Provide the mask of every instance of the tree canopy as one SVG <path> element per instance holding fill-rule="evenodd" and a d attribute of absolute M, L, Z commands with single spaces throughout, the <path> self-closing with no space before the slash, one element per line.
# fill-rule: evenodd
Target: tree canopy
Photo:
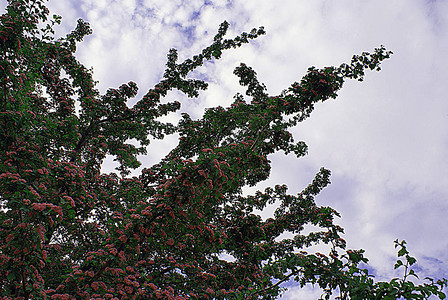
<path fill-rule="evenodd" d="M 242 63 L 234 71 L 247 94 L 236 94 L 230 106 L 209 108 L 201 118 L 195 120 L 185 113 L 177 124 L 160 121 L 161 117 L 181 110 L 181 102 L 162 101 L 169 91 L 176 89 L 193 98 L 208 87 L 205 81 L 187 77 L 206 61 L 219 59 L 225 50 L 241 46 L 266 33 L 262 27 L 232 38 L 225 38 L 229 23 L 222 23 L 211 45 L 189 59 L 179 63 L 177 50 L 170 49 L 163 78 L 131 107 L 128 100 L 137 95 L 137 83 L 129 82 L 102 94 L 96 89 L 92 72 L 75 58 L 77 44 L 92 32 L 87 22 L 79 20 L 75 29 L 65 37 L 55 38 L 54 27 L 62 21 L 58 15 L 51 18 L 43 0 L 8 0 L 8 5 L 0 20 L 0 277 L 1 299 L 273 299 L 282 294 L 284 281 L 295 280 L 301 287 L 311 283 L 321 288 L 323 299 L 335 294 L 342 299 L 427 299 L 431 294 L 443 299 L 446 280 L 429 279 L 418 286 L 408 279 L 417 276 L 411 266 L 416 262 L 406 249 L 405 242 L 396 241 L 399 258 L 394 268 L 403 268 L 404 277 L 377 283 L 364 267 L 367 262 L 362 250 L 347 250 L 342 228 L 335 223 L 336 210 L 315 204 L 315 196 L 330 183 L 330 171 L 322 168 L 304 191 L 294 195 L 288 194 L 285 184 L 244 196 L 241 188 L 254 185 L 270 177 L 270 155 L 281 150 L 300 157 L 308 153 L 305 142 L 295 142 L 289 130 L 311 115 L 316 103 L 336 98 L 346 79 L 362 81 L 367 70 L 380 70 L 380 64 L 392 54 L 383 47 L 353 57 L 350 63 L 320 69 L 311 67 L 301 80 L 293 83 L 278 95 L 269 95 L 264 84 L 257 80 L 256 71 Z M 131 171 L 139 167 L 138 155 L 147 154 L 151 138 L 160 139 L 173 134 L 179 134 L 179 144 L 157 164 L 145 167 L 139 176 L 132 176 Z M 118 164 L 117 172 L 106 174 L 100 170 L 106 156 L 112 156 Z M 256 212 L 273 203 L 280 204 L 271 218 L 264 220 Z M 327 243 L 330 250 L 328 254 L 306 251 L 308 246 Z M 303 232 L 306 225 L 313 225 L 315 230 L 309 233 Z M 288 231 L 293 238 L 279 238 Z"/>

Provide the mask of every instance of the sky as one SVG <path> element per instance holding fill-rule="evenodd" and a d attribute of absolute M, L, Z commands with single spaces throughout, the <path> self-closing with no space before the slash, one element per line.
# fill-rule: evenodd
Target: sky
<path fill-rule="evenodd" d="M 295 139 L 306 141 L 310 154 L 300 159 L 281 153 L 270 156 L 273 163 L 270 179 L 247 192 L 278 184 L 287 184 L 291 193 L 296 194 L 309 183 L 322 166 L 332 171 L 331 184 L 317 198 L 317 204 L 331 206 L 342 214 L 338 222 L 344 229 L 349 249 L 365 249 L 370 262 L 369 267 L 379 280 L 388 280 L 398 275 L 392 270 L 396 257 L 393 240 L 407 240 L 408 249 L 417 259 L 416 273 L 422 276 L 448 277 L 448 100 L 445 91 L 448 78 L 448 0 L 280 0 L 276 1 L 258 0 L 51 0 L 48 4 L 50 11 L 63 16 L 63 24 L 57 28 L 57 34 L 62 35 L 72 30 L 78 18 L 83 18 L 91 24 L 94 33 L 78 46 L 78 59 L 88 67 L 92 67 L 101 92 L 132 80 L 138 84 L 141 96 L 161 79 L 168 49 L 177 47 L 181 61 L 192 56 L 211 43 L 221 22 L 227 20 L 231 25 L 228 36 L 231 37 L 255 27 L 264 26 L 268 34 L 239 49 L 225 52 L 221 60 L 206 64 L 194 74 L 209 81 L 209 89 L 196 99 L 188 99 L 173 91 L 167 98 L 181 100 L 183 111 L 198 119 L 206 107 L 230 105 L 236 92 L 244 92 L 232 72 L 241 62 L 253 67 L 272 95 L 278 94 L 292 83 L 300 80 L 309 66 L 324 67 L 349 62 L 353 54 L 370 51 L 381 45 L 394 52 L 391 58 L 383 62 L 382 71 L 367 73 L 365 82 L 347 81 L 337 99 L 318 104 L 311 117 L 292 130 Z M 176 145 L 176 136 L 152 143 L 147 157 L 141 157 L 145 167 L 154 164 Z M 300 289 L 289 283 L 290 290 L 281 299 L 318 299 L 320 291 L 310 288 Z M 113 170 L 113 162 L 107 161 L 103 170 Z M 265 211 L 262 216 L 267 217 L 273 211 Z M 170 119 L 174 121 L 180 117 L 174 114 Z"/>

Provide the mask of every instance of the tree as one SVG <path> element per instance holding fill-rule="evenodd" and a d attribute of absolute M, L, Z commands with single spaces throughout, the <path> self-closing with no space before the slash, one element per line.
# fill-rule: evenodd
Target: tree
<path fill-rule="evenodd" d="M 158 119 L 181 108 L 178 102 L 160 102 L 169 90 L 177 89 L 194 98 L 208 86 L 204 81 L 186 77 L 205 61 L 220 58 L 224 50 L 239 47 L 265 33 L 262 27 L 229 39 L 224 39 L 229 23 L 222 23 L 212 44 L 190 59 L 178 64 L 177 50 L 170 50 L 163 78 L 131 108 L 126 102 L 137 94 L 137 84 L 130 82 L 101 95 L 95 87 L 91 72 L 74 58 L 76 47 L 91 30 L 85 21 L 80 20 L 73 32 L 62 38 L 55 39 L 53 26 L 62 22 L 58 16 L 48 19 L 49 12 L 42 0 L 10 0 L 0 23 L 0 83 L 1 89 L 0 136 L 0 288 L 4 299 L 212 299 L 274 299 L 282 293 L 282 282 L 293 279 L 301 285 L 316 284 L 321 287 L 325 298 L 338 291 L 340 299 L 394 299 L 398 297 L 422 299 L 435 295 L 443 299 L 446 279 L 415 285 L 407 279 L 416 275 L 410 267 L 415 261 L 406 250 L 405 243 L 396 241 L 400 258 L 394 267 L 405 269 L 404 277 L 387 282 L 375 282 L 361 264 L 367 262 L 362 250 L 345 250 L 346 243 L 342 238 L 343 229 L 334 223 L 334 218 L 339 215 L 333 208 L 317 206 L 313 198 L 329 183 L 330 171 L 322 168 L 307 188 L 297 195 L 288 195 L 286 186 L 276 186 L 249 196 L 242 196 L 242 186 L 252 186 L 268 178 L 270 170 L 269 154 L 282 150 L 300 157 L 306 154 L 307 148 L 303 142 L 295 143 L 288 129 L 309 117 L 317 102 L 335 98 L 345 79 L 363 80 L 366 69 L 380 70 L 380 63 L 392 54 L 383 47 L 353 57 L 350 64 L 320 69 L 311 67 L 303 78 L 276 96 L 269 95 L 253 69 L 243 63 L 235 69 L 241 85 L 247 87 L 246 96 L 237 94 L 231 107 L 210 108 L 196 121 L 184 112 L 178 125 L 163 122 Z M 176 132 L 180 137 L 178 145 L 158 163 L 143 170 L 140 176 L 129 176 L 140 165 L 136 155 L 145 154 L 151 137 L 160 139 Z M 253 211 L 275 202 L 281 203 L 273 218 L 264 221 Z M 105 155 L 112 155 L 119 164 L 119 174 L 100 172 Z M 329 255 L 299 251 L 318 243 L 331 245 Z M 317 226 L 318 230 L 307 235 L 302 232 L 306 224 Z M 277 241 L 283 232 L 294 233 L 294 238 Z M 233 255 L 234 261 L 223 259 L 223 254 Z"/>

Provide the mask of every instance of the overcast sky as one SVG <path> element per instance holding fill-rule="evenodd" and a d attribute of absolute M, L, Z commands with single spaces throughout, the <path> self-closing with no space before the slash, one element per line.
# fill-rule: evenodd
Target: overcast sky
<path fill-rule="evenodd" d="M 351 61 L 351 55 L 369 51 L 383 44 L 395 54 L 383 63 L 382 71 L 368 73 L 364 82 L 348 81 L 336 100 L 317 105 L 311 117 L 293 130 L 295 140 L 303 140 L 309 145 L 309 155 L 299 160 L 281 153 L 272 156 L 273 168 L 270 180 L 257 187 L 286 183 L 294 194 L 306 186 L 322 165 L 332 171 L 332 183 L 317 199 L 318 204 L 331 206 L 343 214 L 339 222 L 345 229 L 349 248 L 364 250 L 378 279 L 391 280 L 396 253 L 393 242 L 396 238 L 408 241 L 408 249 L 417 259 L 417 273 L 422 276 L 448 277 L 448 103 L 446 93 L 448 78 L 448 1 L 440 0 L 279 0 L 275 1 L 259 0 L 184 0 L 51 0 L 49 4 L 51 12 L 63 16 L 63 23 L 57 34 L 64 34 L 72 29 L 80 17 L 91 23 L 94 33 L 79 46 L 78 57 L 88 67 L 92 66 L 101 91 L 133 80 L 140 86 L 140 96 L 161 78 L 168 50 L 173 47 L 179 49 L 181 60 L 194 55 L 211 42 L 221 21 L 226 20 L 231 24 L 229 37 L 255 27 L 264 26 L 268 34 L 239 49 L 227 51 L 221 60 L 207 64 L 197 72 L 209 80 L 210 88 L 197 99 L 187 99 L 171 92 L 168 97 L 182 100 L 182 110 L 198 118 L 206 107 L 231 104 L 234 93 L 242 90 L 232 72 L 241 61 L 252 66 L 271 94 L 277 94 L 304 75 L 309 66 L 323 67 Z M 153 143 L 142 163 L 150 166 L 176 144 L 175 137 L 162 142 Z M 315 299 L 321 294 L 310 289 L 292 288 L 282 299 Z M 112 168 L 109 163 L 104 169 Z"/>

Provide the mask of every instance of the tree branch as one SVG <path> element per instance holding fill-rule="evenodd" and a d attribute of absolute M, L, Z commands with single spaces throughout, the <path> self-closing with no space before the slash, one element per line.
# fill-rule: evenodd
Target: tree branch
<path fill-rule="evenodd" d="M 255 291 L 253 294 L 255 295 L 260 293 L 263 292 L 267 291 L 278 286 L 289 279 L 291 277 L 295 275 L 300 272 L 300 270 L 296 270 L 298 271 L 292 272 L 285 277 L 281 280 L 276 283 L 275 284 L 263 289 Z"/>
<path fill-rule="evenodd" d="M 269 125 L 271 121 L 269 121 L 258 133 L 258 134 L 255 140 L 250 148 L 250 151 L 252 151 L 258 142 L 259 139 L 261 134 Z"/>

